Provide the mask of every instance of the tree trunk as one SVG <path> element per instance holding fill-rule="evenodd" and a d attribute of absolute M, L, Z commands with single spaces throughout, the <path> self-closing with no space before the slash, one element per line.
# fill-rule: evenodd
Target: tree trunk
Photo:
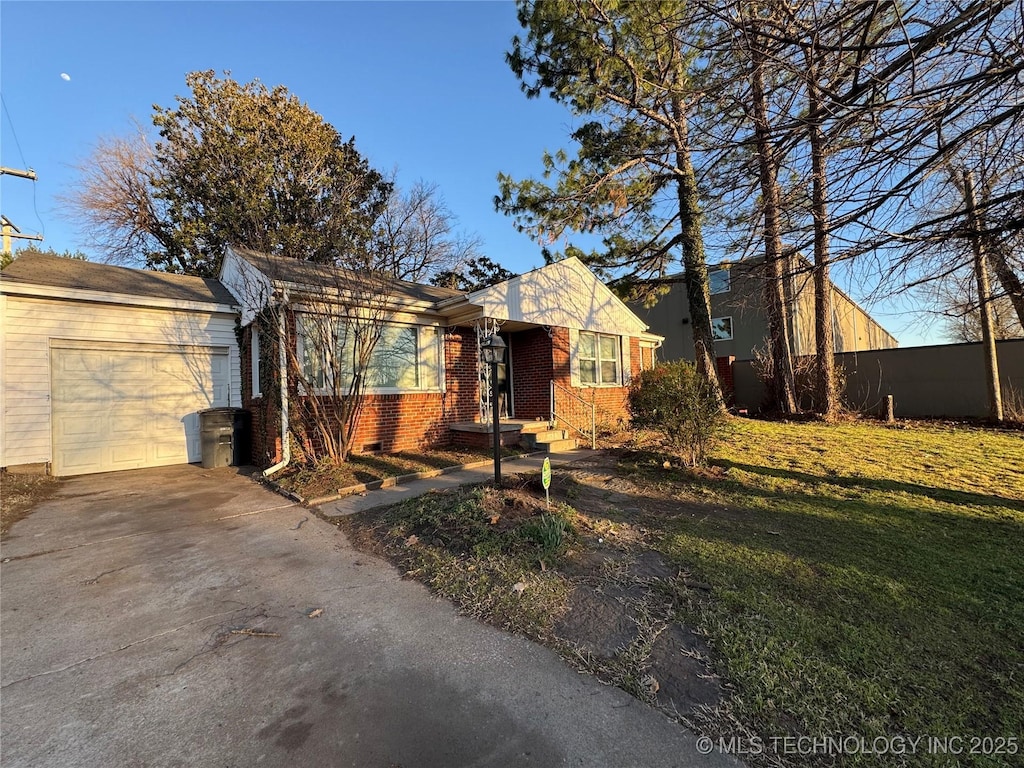
<path fill-rule="evenodd" d="M 780 197 L 774 147 L 771 141 L 763 79 L 763 54 L 751 45 L 751 95 L 763 209 L 765 256 L 765 308 L 768 324 L 768 342 L 773 374 L 769 383 L 769 396 L 773 407 L 785 414 L 796 413 L 795 381 L 789 334 L 789 311 L 784 288 L 785 271 L 783 261 L 780 228 Z"/>
<path fill-rule="evenodd" d="M 710 296 L 707 269 L 703 242 L 697 185 L 689 146 L 688 131 L 688 118 L 684 107 L 679 99 L 673 99 L 672 106 L 676 127 L 677 144 L 676 163 L 681 172 L 677 186 L 685 284 L 693 332 L 696 369 L 701 376 L 713 385 L 719 404 L 724 408 L 724 400 L 717 370 L 711 321 Z"/>
<path fill-rule="evenodd" d="M 1003 243 L 992 242 L 993 238 L 983 238 L 982 242 L 985 247 L 985 253 L 1000 285 L 1013 306 L 1019 322 L 1024 330 L 1024 285 L 1008 262 Z"/>
<path fill-rule="evenodd" d="M 840 408 L 835 375 L 835 343 L 832 316 L 831 287 L 829 269 L 830 258 L 829 245 L 829 218 L 825 138 L 821 128 L 820 118 L 813 117 L 809 132 L 812 170 L 812 211 L 814 230 L 814 297 L 815 319 L 816 382 L 818 410 L 826 421 L 834 421 Z M 808 53 L 808 106 L 811 115 L 820 115 L 821 100 L 818 88 L 816 69 L 811 53 Z"/>
<path fill-rule="evenodd" d="M 973 175 L 965 170 L 964 175 L 965 198 L 970 235 L 974 256 L 982 334 L 988 389 L 990 418 L 998 423 L 1003 421 L 1003 413 L 997 356 L 990 305 L 990 289 L 985 254 L 980 234 L 979 225 L 975 204 Z"/>

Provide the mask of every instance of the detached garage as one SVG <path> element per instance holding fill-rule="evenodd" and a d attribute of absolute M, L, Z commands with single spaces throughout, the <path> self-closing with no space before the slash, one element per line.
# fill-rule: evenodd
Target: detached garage
<path fill-rule="evenodd" d="M 3 383 L 0 398 L 2 440 L 0 466 L 46 463 L 52 474 L 61 476 L 194 462 L 201 460 L 198 412 L 209 407 L 236 406 L 240 403 L 239 359 L 235 331 L 237 312 L 233 298 L 218 281 L 124 268 L 50 256 L 29 254 L 19 258 L 0 274 L 0 313 L 3 321 L 0 342 Z"/>

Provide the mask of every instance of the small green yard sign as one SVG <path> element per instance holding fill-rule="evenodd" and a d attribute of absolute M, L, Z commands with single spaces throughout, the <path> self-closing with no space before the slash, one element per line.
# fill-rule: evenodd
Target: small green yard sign
<path fill-rule="evenodd" d="M 547 506 L 550 506 L 550 499 L 549 490 L 551 479 L 551 466 L 549 457 L 546 457 L 542 466 L 542 485 L 545 490 Z"/>

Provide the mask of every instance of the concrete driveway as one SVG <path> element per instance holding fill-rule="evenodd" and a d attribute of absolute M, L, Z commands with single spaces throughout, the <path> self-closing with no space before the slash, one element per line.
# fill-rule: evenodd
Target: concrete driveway
<path fill-rule="evenodd" d="M 463 617 L 382 561 L 354 551 L 337 529 L 233 471 L 180 466 L 74 478 L 64 483 L 58 496 L 17 524 L 0 548 L 2 762 L 5 768 L 20 766 L 517 766 L 736 765 L 720 757 L 698 755 L 693 735 L 624 693 L 575 672 L 545 648 Z"/>

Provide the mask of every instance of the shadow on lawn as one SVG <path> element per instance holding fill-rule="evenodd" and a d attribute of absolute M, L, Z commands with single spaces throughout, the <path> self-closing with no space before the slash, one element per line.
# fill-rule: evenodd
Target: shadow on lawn
<path fill-rule="evenodd" d="M 609 519 L 638 523 L 663 536 L 683 535 L 709 542 L 742 547 L 752 555 L 736 567 L 776 579 L 806 567 L 815 574 L 831 573 L 830 579 L 896 584 L 913 589 L 948 591 L 951 605 L 963 604 L 965 611 L 983 616 L 989 600 L 1014 602 L 1013 595 L 1024 591 L 1024 563 L 1018 546 L 1024 521 L 1011 514 L 999 518 L 968 512 L 961 514 L 927 506 L 927 501 L 938 499 L 955 504 L 1021 510 L 1024 504 L 989 495 L 933 489 L 894 481 L 826 477 L 722 461 L 718 466 L 805 482 L 808 490 L 773 489 L 736 478 L 673 472 L 668 476 L 684 497 L 647 493 L 616 493 L 565 482 L 565 500 L 580 509 L 595 498 L 601 500 L 595 511 Z M 886 502 L 872 497 L 843 498 L 813 491 L 813 485 L 857 486 L 884 493 L 904 492 L 921 497 L 920 507 L 904 497 Z M 667 479 L 660 469 L 626 466 L 626 477 L 641 488 L 646 475 L 657 483 Z M 673 558 L 700 570 L 699 559 L 676 553 Z M 701 490 L 715 494 L 711 500 L 701 499 Z"/>
<path fill-rule="evenodd" d="M 713 465 L 727 469 L 735 469 L 754 474 L 797 481 L 814 485 L 819 484 L 827 484 L 843 487 L 863 488 L 868 490 L 919 495 L 938 501 L 961 505 L 1002 507 L 1024 512 L 1024 501 L 1018 499 L 990 494 L 982 494 L 921 485 L 899 481 L 858 476 L 828 475 L 817 475 L 792 470 L 746 464 L 723 459 L 711 461 Z"/>

